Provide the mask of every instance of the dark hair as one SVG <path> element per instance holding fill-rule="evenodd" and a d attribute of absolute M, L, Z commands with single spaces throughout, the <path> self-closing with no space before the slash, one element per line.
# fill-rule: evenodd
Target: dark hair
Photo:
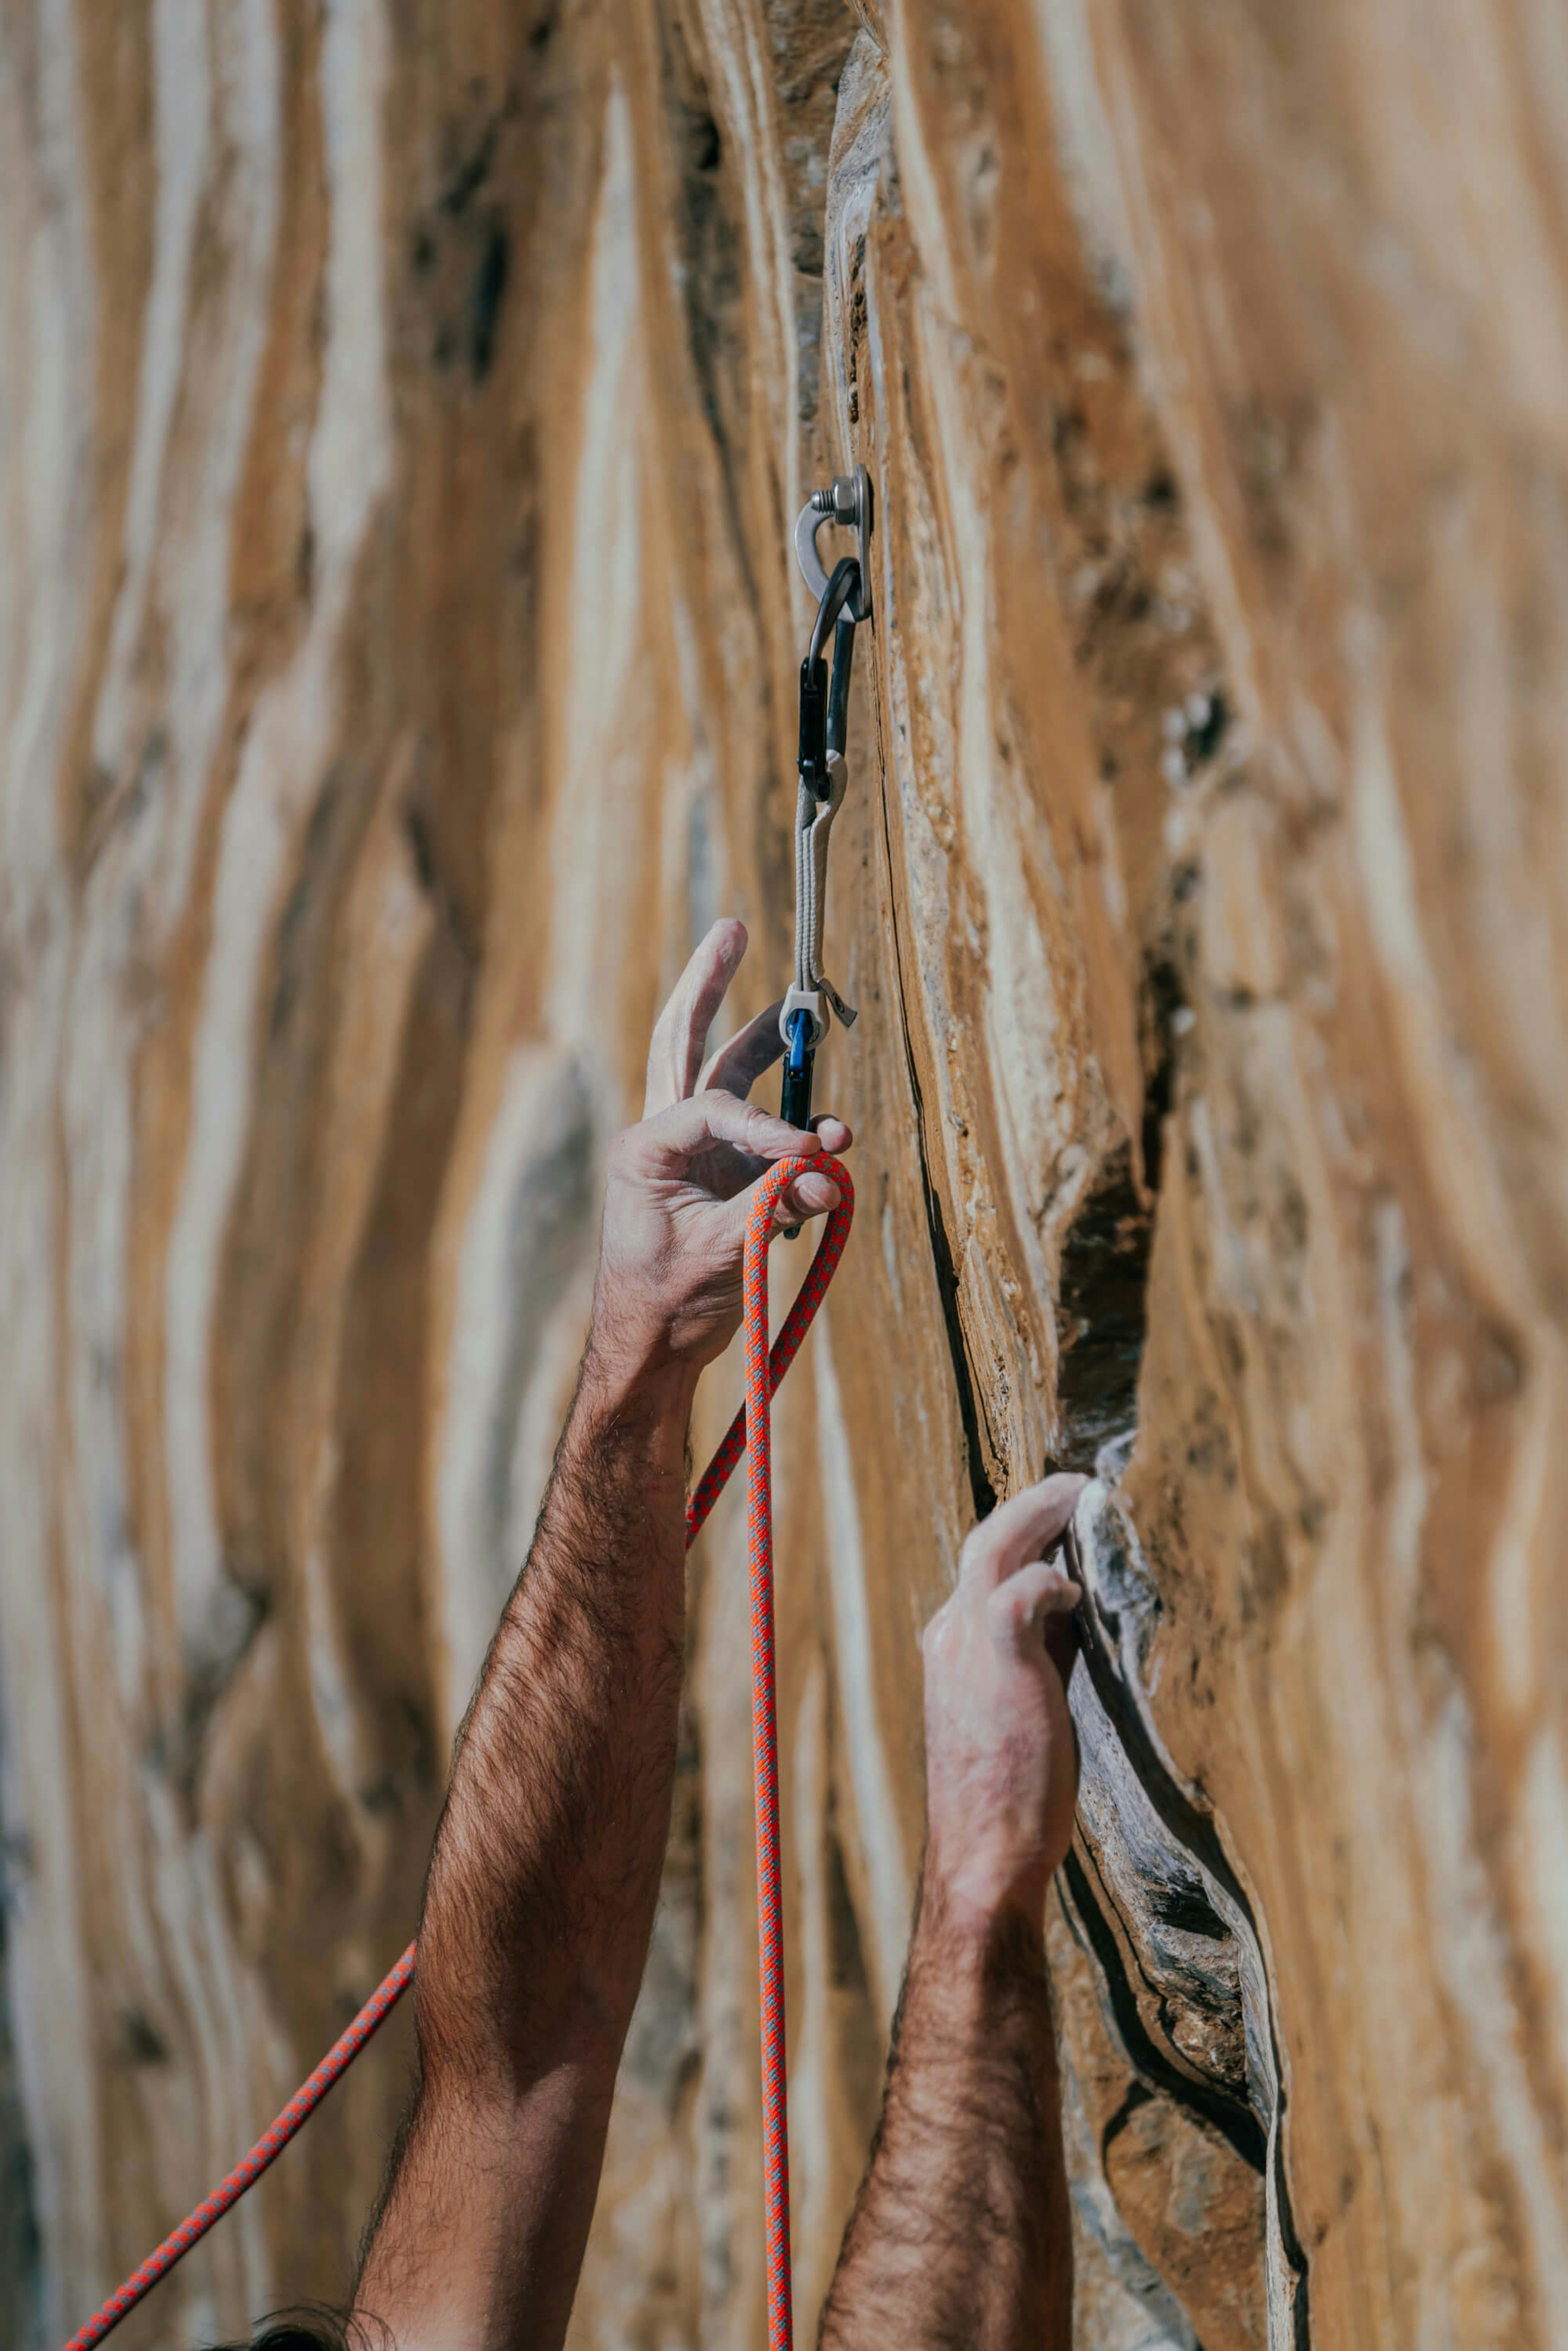
<path fill-rule="evenodd" d="M 247 2345 L 213 2346 L 210 2351 L 374 2351 L 383 2338 L 380 2328 L 368 2332 L 361 2314 L 342 2313 L 327 2305 L 307 2305 L 273 2313 Z"/>
<path fill-rule="evenodd" d="M 346 2337 L 340 2323 L 328 2314 L 298 2314 L 268 2325 L 253 2341 L 247 2351 L 344 2351 Z"/>

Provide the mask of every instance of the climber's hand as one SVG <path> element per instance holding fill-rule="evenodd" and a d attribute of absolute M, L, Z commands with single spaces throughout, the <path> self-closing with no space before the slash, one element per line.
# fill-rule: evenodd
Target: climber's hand
<path fill-rule="evenodd" d="M 808 1134 L 746 1102 L 753 1082 L 782 1053 L 778 1002 L 749 1022 L 703 1067 L 706 1034 L 747 946 L 746 927 L 733 917 L 716 922 L 693 956 L 655 1027 L 649 1055 L 643 1120 L 617 1136 L 609 1153 L 601 1256 L 594 1313 L 595 1344 L 634 1361 L 695 1369 L 721 1353 L 741 1321 L 744 1236 L 751 1187 L 767 1165 L 786 1156 L 842 1152 L 852 1140 L 848 1126 L 831 1115 L 815 1119 Z M 826 1176 L 807 1173 L 790 1185 L 775 1209 L 777 1226 L 792 1226 L 839 1205 L 839 1189 Z"/>
<path fill-rule="evenodd" d="M 1011 1498 L 971 1532 L 964 1546 L 956 1586 L 927 1626 L 924 1638 L 928 1828 L 926 1875 L 949 1902 L 988 1917 L 1012 1907 L 1024 1911 L 1038 1929 L 1049 1879 L 1066 1854 L 1072 1832 L 1078 1778 L 1077 1747 L 1065 1695 L 1076 1643 L 1070 1613 L 1082 1595 L 1061 1564 L 1047 1558 L 1070 1523 L 1085 1479 L 1059 1473 Z"/>

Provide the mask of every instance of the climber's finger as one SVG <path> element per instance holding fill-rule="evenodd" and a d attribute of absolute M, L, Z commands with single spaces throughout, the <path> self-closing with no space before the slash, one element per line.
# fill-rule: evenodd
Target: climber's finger
<path fill-rule="evenodd" d="M 768 1162 L 791 1156 L 815 1157 L 822 1149 L 815 1134 L 791 1125 L 760 1106 L 744 1103 L 723 1089 L 704 1091 L 674 1105 L 616 1139 L 665 1173 L 679 1172 L 714 1142 L 729 1145 L 745 1160 Z"/>
<path fill-rule="evenodd" d="M 827 1213 L 840 1204 L 839 1187 L 830 1178 L 813 1171 L 798 1176 L 785 1187 L 773 1207 L 772 1222 L 773 1231 L 793 1231 L 810 1218 Z M 755 1186 L 749 1186 L 725 1205 L 727 1246 L 737 1257 L 744 1251 Z"/>
<path fill-rule="evenodd" d="M 825 1175 L 811 1173 L 797 1178 L 787 1186 L 775 1208 L 775 1224 L 785 1229 L 794 1228 L 801 1219 L 830 1212 L 840 1205 L 841 1196 L 837 1184 Z"/>
<path fill-rule="evenodd" d="M 693 954 L 654 1026 L 647 1064 L 643 1118 L 650 1117 L 689 1097 L 695 1089 L 709 1029 L 747 947 L 747 933 L 737 918 L 725 917 L 715 923 Z"/>
<path fill-rule="evenodd" d="M 1069 1680 L 1079 1646 L 1080 1616 L 1075 1609 L 1071 1614 L 1050 1614 L 1043 1619 L 1044 1647 L 1061 1677 L 1064 1687 Z M 1074 1520 L 1066 1529 L 1058 1556 L 1071 1583 L 1076 1586 L 1082 1595 L 1086 1589 Z"/>
<path fill-rule="evenodd" d="M 697 1081 L 697 1091 L 721 1089 L 745 1101 L 757 1079 L 783 1053 L 785 1045 L 778 1025 L 783 999 L 779 998 L 753 1019 L 711 1057 Z"/>
<path fill-rule="evenodd" d="M 1070 1522 L 1087 1479 L 1072 1473 L 1057 1473 L 1013 1496 L 974 1530 L 965 1542 L 960 1559 L 960 1581 L 963 1585 L 987 1593 L 1056 1543 Z"/>
<path fill-rule="evenodd" d="M 1082 1589 L 1069 1575 L 1058 1560 L 1034 1561 L 1003 1581 L 988 1595 L 985 1604 L 994 1636 L 1001 1646 L 1020 1651 L 1041 1646 L 1039 1628 L 1042 1620 L 1069 1615 L 1082 1597 Z"/>

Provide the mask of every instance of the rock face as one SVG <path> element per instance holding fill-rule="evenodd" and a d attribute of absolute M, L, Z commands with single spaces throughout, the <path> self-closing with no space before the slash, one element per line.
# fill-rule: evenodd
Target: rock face
<path fill-rule="evenodd" d="M 859 457 L 876 488 L 873 575 L 829 903 L 830 967 L 862 1015 L 824 1050 L 818 1093 L 854 1121 L 860 1217 L 842 1274 L 779 1403 L 779 1609 L 799 2326 L 809 2341 L 874 2116 L 922 1835 L 918 1639 L 976 1512 L 1053 1462 L 1098 1468 L 1078 1530 L 1089 1598 L 1073 1695 L 1085 1764 L 1080 1836 L 1050 1917 L 1077 2204 L 1080 2340 L 1099 2351 L 1568 2342 L 1568 1813 L 1562 1557 L 1568 1275 L 1568 57 L 1552 9 L 1005 0 L 12 0 L 0 23 L 0 1671 L 8 2042 L 0 2059 L 0 2346 L 43 2346 L 78 2321 L 248 2143 L 408 1938 L 452 1731 L 528 1531 L 581 1338 L 605 1139 L 632 1112 L 655 1005 L 715 912 L 749 922 L 743 1012 L 787 976 L 795 675 L 809 616 L 789 530 L 811 486 Z M 735 1502 L 694 1556 L 691 1679 L 664 1904 L 626 2065 L 574 2346 L 762 2340 L 745 1586 Z M 343 2283 L 407 2075 L 398 2027 L 125 2339 L 189 2343 Z M 704 1455 L 738 1388 L 727 1363 L 700 1407 Z"/>

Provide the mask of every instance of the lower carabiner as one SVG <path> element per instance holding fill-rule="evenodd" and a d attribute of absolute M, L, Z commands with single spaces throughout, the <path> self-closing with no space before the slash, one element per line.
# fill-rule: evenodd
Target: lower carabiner
<path fill-rule="evenodd" d="M 814 1049 L 810 1041 L 811 1024 L 810 1013 L 801 1008 L 796 1011 L 789 1021 L 789 1045 L 784 1066 L 780 1114 L 787 1124 L 808 1130 L 810 1123 Z"/>

